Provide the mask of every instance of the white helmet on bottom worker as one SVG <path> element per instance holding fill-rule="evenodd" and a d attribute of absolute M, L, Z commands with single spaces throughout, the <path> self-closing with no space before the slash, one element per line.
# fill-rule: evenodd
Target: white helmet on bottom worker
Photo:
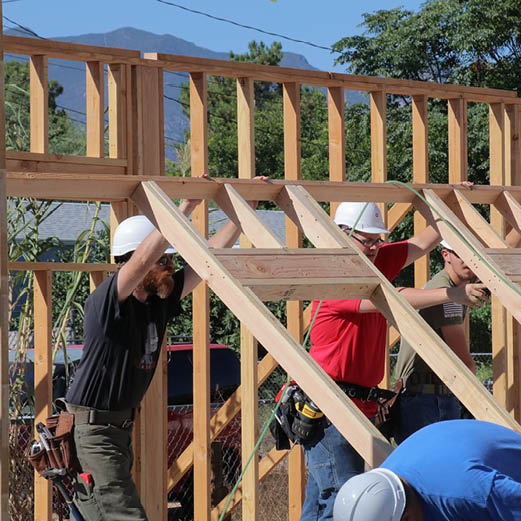
<path fill-rule="evenodd" d="M 124 255 L 137 249 L 137 248 L 150 233 L 156 229 L 149 219 L 143 215 L 137 215 L 124 220 L 119 224 L 114 233 L 112 244 L 111 255 L 116 257 Z M 171 245 L 163 253 L 170 254 L 177 252 Z"/>
<path fill-rule="evenodd" d="M 333 521 L 399 521 L 405 509 L 406 497 L 403 484 L 398 475 L 388 469 L 378 468 L 365 473 L 355 476 L 348 480 L 340 489 L 335 500 L 333 512 Z"/>
<path fill-rule="evenodd" d="M 361 232 L 372 233 L 390 233 L 384 224 L 381 212 L 376 203 L 372 202 L 367 203 L 363 202 L 341 202 L 335 213 L 334 222 L 338 225 L 344 225 Z"/>

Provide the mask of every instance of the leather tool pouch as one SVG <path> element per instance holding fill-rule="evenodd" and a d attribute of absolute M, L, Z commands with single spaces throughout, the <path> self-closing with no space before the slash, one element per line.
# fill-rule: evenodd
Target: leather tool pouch
<path fill-rule="evenodd" d="M 49 450 L 42 449 L 28 454 L 28 458 L 32 465 L 39 474 L 52 468 L 59 469 L 65 468 L 67 472 L 71 473 L 79 469 L 79 466 L 75 451 L 73 436 L 74 418 L 73 414 L 63 410 L 60 414 L 49 417 L 46 421 L 46 425 L 53 436 L 48 440 Z"/>

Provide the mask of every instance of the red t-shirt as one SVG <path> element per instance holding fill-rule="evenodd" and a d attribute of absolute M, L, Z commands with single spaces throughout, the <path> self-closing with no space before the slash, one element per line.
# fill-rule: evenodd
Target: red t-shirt
<path fill-rule="evenodd" d="M 387 321 L 381 313 L 358 313 L 361 300 L 335 300 L 323 300 L 312 328 L 310 336 L 312 347 L 309 353 L 333 380 L 347 382 L 368 387 L 376 386 L 383 379 L 385 364 L 385 344 Z M 408 252 L 408 241 L 404 241 L 384 245 L 380 248 L 374 265 L 391 281 L 399 274 L 405 263 Z M 376 402 L 363 402 L 354 398 L 355 404 L 368 416 L 375 416 L 377 409 Z M 314 317 L 319 301 L 314 300 L 311 317 Z"/>

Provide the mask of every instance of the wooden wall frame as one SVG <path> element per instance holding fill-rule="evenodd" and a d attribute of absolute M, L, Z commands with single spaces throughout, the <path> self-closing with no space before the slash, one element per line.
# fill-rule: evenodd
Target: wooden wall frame
<path fill-rule="evenodd" d="M 195 409 L 194 441 L 168 470 L 165 463 L 166 429 L 164 406 L 157 412 L 148 403 L 165 403 L 165 360 L 144 403 L 135 434 L 136 458 L 135 476 L 145 507 L 154 521 L 166 521 L 166 494 L 193 465 L 196 478 L 195 518 L 199 521 L 218 520 L 227 498 L 216 505 L 210 503 L 210 443 L 243 406 L 243 459 L 252 450 L 257 430 L 257 389 L 279 363 L 292 375 L 371 465 L 379 464 L 392 447 L 299 346 L 310 314 L 302 308 L 302 299 L 351 295 L 371 299 L 474 415 L 518 430 L 521 415 L 520 312 L 521 250 L 507 247 L 508 234 L 521 232 L 521 153 L 519 140 L 521 101 L 515 92 L 285 68 L 169 55 L 123 50 L 2 35 L 3 51 L 30 56 L 31 92 L 31 152 L 5 151 L 3 89 L 0 94 L 0 367 L 0 518 L 7 518 L 8 476 L 7 269 L 25 269 L 35 272 L 38 339 L 44 354 L 38 376 L 43 383 L 36 402 L 40 418 L 50 409 L 49 378 L 51 272 L 60 270 L 89 272 L 93 290 L 115 266 L 105 265 L 7 262 L 6 201 L 8 196 L 110 202 L 113 226 L 136 211 L 134 205 L 151 218 L 204 280 L 194 293 Z M 343 200 L 370 201 L 393 204 L 387 219 L 392 230 L 411 209 L 418 211 L 416 229 L 431 221 L 497 297 L 493 327 L 497 345 L 506 345 L 496 376 L 494 399 L 454 355 L 321 209 L 317 202 L 330 202 L 332 210 Z M 49 57 L 86 63 L 87 153 L 85 157 L 53 155 L 48 151 L 47 66 Z M 213 289 L 243 323 L 243 384 L 212 419 L 209 410 L 209 288 Z M 224 75 L 237 80 L 239 140 L 239 179 L 198 179 L 208 168 L 207 75 Z M 255 173 L 253 81 L 271 81 L 283 84 L 285 179 L 262 183 L 251 179 Z M 190 73 L 190 122 L 192 153 L 192 179 L 164 177 L 163 72 L 170 70 Z M 327 88 L 330 182 L 302 181 L 300 154 L 300 89 L 302 84 Z M 432 211 L 411 191 L 386 183 L 386 94 L 412 96 L 414 186 L 436 211 Z M 373 183 L 346 183 L 344 101 L 345 90 L 361 90 L 370 93 Z M 463 191 L 454 186 L 467 177 L 467 102 L 488 103 L 490 108 L 491 185 Z M 448 100 L 449 184 L 428 185 L 428 159 L 427 102 L 430 97 Z M 230 504 L 231 509 L 242 503 L 244 521 L 259 519 L 259 483 L 288 453 L 272 451 L 250 468 Z M 243 231 L 242 246 L 256 246 L 238 251 L 208 249 L 208 201 L 214 200 Z M 286 214 L 286 245 L 281 242 L 248 205 L 251 200 L 274 201 Z M 303 498 L 304 470 L 301 451 L 291 450 L 289 520 L 298 519 Z M 288 329 L 281 326 L 265 309 L 262 299 L 288 300 Z M 51 519 L 49 486 L 37 482 L 36 518 Z M 173 197 L 204 199 L 190 223 L 171 201 Z M 109 109 L 109 154 L 105 157 L 103 110 L 106 96 Z M 475 212 L 474 204 L 489 204 L 492 209 L 492 226 Z M 255 361 L 256 338 L 272 351 L 259 365 Z M 424 260 L 415 271 L 418 284 L 429 274 Z M 312 249 L 301 250 L 304 235 L 316 246 Z M 106 94 L 103 78 L 105 66 L 109 74 Z M 322 275 L 318 267 L 326 263 L 330 269 Z"/>

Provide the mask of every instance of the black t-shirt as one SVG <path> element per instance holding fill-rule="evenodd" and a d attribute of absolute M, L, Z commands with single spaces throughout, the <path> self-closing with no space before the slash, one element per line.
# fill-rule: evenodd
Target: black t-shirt
<path fill-rule="evenodd" d="M 174 289 L 168 298 L 162 299 L 155 295 L 149 296 L 146 302 L 142 303 L 132 295 L 119 304 L 117 296 L 117 273 L 103 282 L 88 298 L 85 305 L 84 334 L 84 350 L 71 387 L 66 396 L 69 403 L 105 410 L 123 410 L 136 407 L 142 399 L 152 379 L 159 357 L 162 340 L 169 320 L 180 313 L 180 298 L 184 283 L 184 270 L 179 270 L 174 275 Z"/>

